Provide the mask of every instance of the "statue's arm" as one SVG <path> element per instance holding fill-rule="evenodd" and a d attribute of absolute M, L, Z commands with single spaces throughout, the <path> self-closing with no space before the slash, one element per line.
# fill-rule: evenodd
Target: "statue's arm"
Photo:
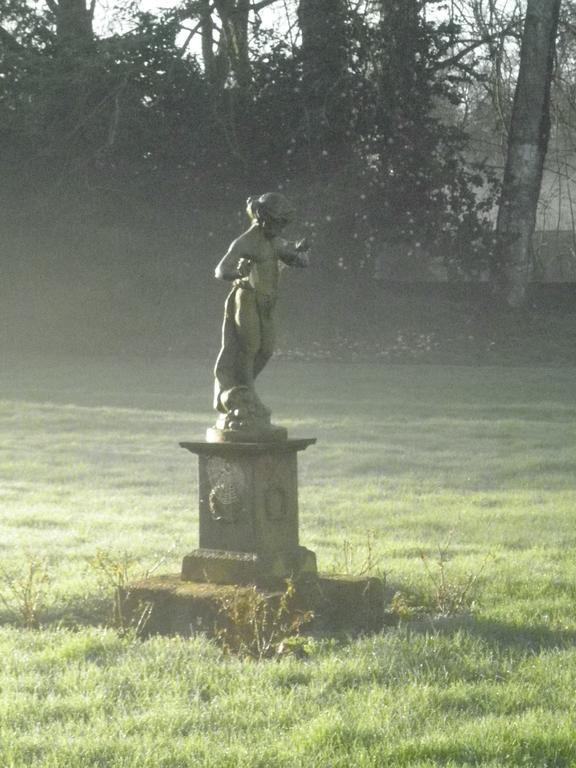
<path fill-rule="evenodd" d="M 228 251 L 218 264 L 215 270 L 215 278 L 230 281 L 245 277 L 249 272 L 249 258 L 241 241 L 238 239 L 232 243 Z"/>
<path fill-rule="evenodd" d="M 297 242 L 288 241 L 278 238 L 276 244 L 278 256 L 288 266 L 301 268 L 309 266 L 309 246 L 306 238 Z"/>

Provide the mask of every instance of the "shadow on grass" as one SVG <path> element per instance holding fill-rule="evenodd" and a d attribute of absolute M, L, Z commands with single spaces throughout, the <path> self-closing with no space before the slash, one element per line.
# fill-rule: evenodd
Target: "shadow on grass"
<path fill-rule="evenodd" d="M 382 632 L 395 628 L 402 628 L 407 635 L 440 635 L 447 637 L 462 633 L 499 648 L 527 652 L 539 652 L 576 646 L 576 630 L 553 629 L 543 625 L 519 625 L 465 614 L 450 616 L 421 615 L 407 620 L 400 620 L 395 614 L 386 613 Z M 38 617 L 38 625 L 42 628 L 54 626 L 78 629 L 100 626 L 114 627 L 113 595 L 95 595 L 76 596 L 65 603 L 46 606 Z M 24 627 L 25 623 L 16 608 L 10 609 L 3 607 L 0 611 L 0 626 Z M 345 632 L 332 633 L 321 630 L 319 636 L 331 636 L 346 644 L 365 632 L 360 629 L 357 633 L 349 629 Z M 388 605 L 396 590 L 393 585 L 388 584 L 385 589 L 385 600 Z"/>
<path fill-rule="evenodd" d="M 464 613 L 447 616 L 429 614 L 425 613 L 403 620 L 390 611 L 385 611 L 384 632 L 388 628 L 402 626 L 407 634 L 422 635 L 438 634 L 448 637 L 462 632 L 498 648 L 529 652 L 537 652 L 556 649 L 564 649 L 576 645 L 576 630 L 562 629 L 554 629 L 541 624 L 518 624 L 475 616 L 471 613 Z M 385 606 L 389 606 L 395 594 L 401 593 L 402 585 L 386 582 L 384 597 Z"/>
<path fill-rule="evenodd" d="M 464 632 L 489 644 L 512 650 L 541 652 L 545 650 L 562 649 L 576 645 L 576 631 L 572 630 L 552 629 L 542 625 L 519 625 L 487 619 L 478 618 L 468 615 L 449 617 L 426 617 L 407 622 L 404 626 L 408 632 L 416 634 L 441 634 L 447 636 L 453 635 L 459 632 Z"/>

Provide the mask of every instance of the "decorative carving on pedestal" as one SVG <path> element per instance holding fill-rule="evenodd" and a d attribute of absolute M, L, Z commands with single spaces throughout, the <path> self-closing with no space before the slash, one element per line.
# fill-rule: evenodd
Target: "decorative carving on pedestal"
<path fill-rule="evenodd" d="M 209 509 L 215 521 L 226 523 L 235 523 L 241 516 L 244 510 L 245 476 L 239 464 L 234 464 L 219 457 L 212 457 L 207 460 L 207 471 L 211 487 L 209 495 Z"/>
<path fill-rule="evenodd" d="M 254 583 L 265 584 L 306 573 L 316 573 L 315 554 L 298 544 L 298 496 L 297 453 L 314 443 L 316 439 L 286 440 L 271 443 L 211 443 L 207 442 L 181 443 L 183 447 L 199 456 L 199 548 L 183 558 L 182 579 L 206 581 L 214 583 Z"/>

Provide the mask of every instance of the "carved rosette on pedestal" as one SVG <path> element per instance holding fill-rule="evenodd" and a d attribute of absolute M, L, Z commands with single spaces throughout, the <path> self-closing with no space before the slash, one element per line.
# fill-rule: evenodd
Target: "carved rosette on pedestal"
<path fill-rule="evenodd" d="M 247 584 L 270 585 L 287 578 L 317 573 L 315 554 L 298 543 L 298 493 L 297 454 L 317 441 L 313 439 L 285 440 L 265 442 L 187 442 L 180 445 L 199 456 L 199 548 L 184 558 L 181 579 L 189 581 L 204 581 L 217 584 Z"/>

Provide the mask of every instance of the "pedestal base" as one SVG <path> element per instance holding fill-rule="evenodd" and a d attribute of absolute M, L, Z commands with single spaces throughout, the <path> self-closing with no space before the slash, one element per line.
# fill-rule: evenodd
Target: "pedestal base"
<path fill-rule="evenodd" d="M 198 631 L 214 632 L 232 621 L 241 625 L 247 620 L 226 616 L 225 603 L 247 601 L 235 615 L 249 618 L 253 598 L 269 603 L 273 613 L 285 610 L 288 592 L 295 612 L 313 613 L 313 629 L 379 630 L 383 622 L 384 600 L 383 582 L 378 579 L 317 575 L 315 553 L 299 545 L 297 454 L 316 442 L 314 438 L 246 441 L 246 433 L 242 441 L 213 439 L 206 442 L 183 442 L 180 446 L 199 456 L 199 548 L 184 557 L 181 575 L 157 577 L 132 585 L 126 595 L 128 608 L 137 616 L 143 605 L 150 608 L 144 633 L 191 635 Z M 293 633 L 293 624 L 288 622 L 287 634 Z"/>
<path fill-rule="evenodd" d="M 315 555 L 299 545 L 297 455 L 315 442 L 313 438 L 254 443 L 236 442 L 205 442 L 181 443 L 182 447 L 199 456 L 199 549 L 184 558 L 182 574 L 184 579 L 233 584 L 267 584 L 279 578 L 295 577 L 304 572 L 316 572 Z"/>
<path fill-rule="evenodd" d="M 213 635 L 227 622 L 222 606 L 232 598 L 250 600 L 255 587 L 213 584 L 184 581 L 178 575 L 166 575 L 151 578 L 131 585 L 125 593 L 125 617 L 132 616 L 134 625 L 148 606 L 148 619 L 141 628 L 141 635 L 178 635 L 188 637 L 198 633 Z M 299 610 L 313 612 L 314 618 L 304 629 L 308 632 L 350 631 L 354 633 L 379 631 L 382 627 L 384 615 L 384 587 L 381 579 L 331 575 L 321 575 L 300 580 L 296 584 L 296 604 Z M 282 598 L 283 591 L 259 589 L 259 594 L 276 606 Z"/>
<path fill-rule="evenodd" d="M 198 549 L 183 558 L 181 580 L 223 584 L 246 585 L 250 584 L 265 585 L 273 585 L 287 578 L 296 578 L 305 574 L 316 574 L 317 570 L 315 553 L 300 546 L 291 551 L 285 552 L 275 552 L 264 555 L 253 553 L 203 549 Z"/>

